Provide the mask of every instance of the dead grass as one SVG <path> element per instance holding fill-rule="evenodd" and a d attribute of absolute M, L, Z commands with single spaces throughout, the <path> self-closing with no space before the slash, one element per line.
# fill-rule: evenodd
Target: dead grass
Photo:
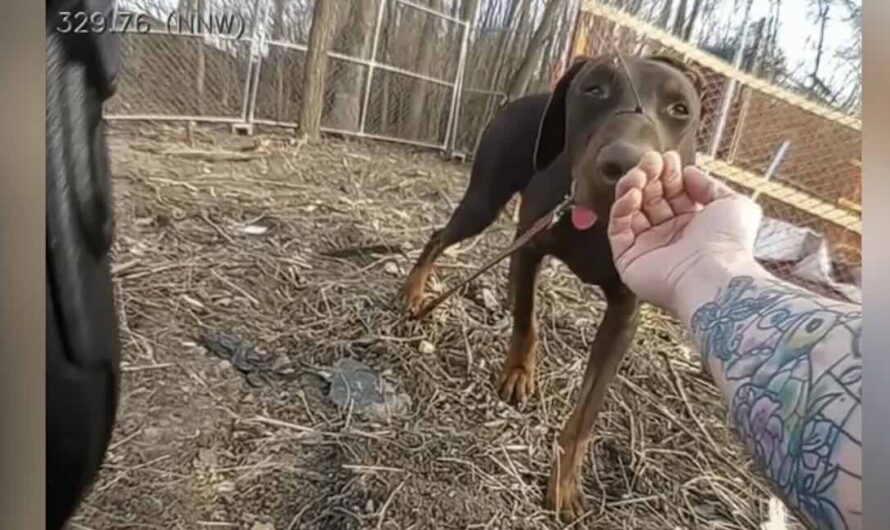
<path fill-rule="evenodd" d="M 469 167 L 404 147 L 329 140 L 317 145 L 298 145 L 285 136 L 232 137 L 227 131 L 197 130 L 187 150 L 183 129 L 140 125 L 111 132 L 118 219 L 114 263 L 125 369 L 119 421 L 104 470 L 72 528 L 258 529 L 563 528 L 541 505 L 556 434 L 571 409 L 602 308 L 596 289 L 581 285 L 561 264 L 551 261 L 543 270 L 539 291 L 540 351 L 539 392 L 521 413 L 499 402 L 493 387 L 502 363 L 511 320 L 503 309 L 506 264 L 502 264 L 420 323 L 403 321 L 394 297 L 412 261 L 432 230 L 444 222 L 462 193 Z M 656 312 L 647 310 L 632 350 L 610 390 L 585 469 L 589 514 L 572 528 L 623 529 L 756 528 L 766 515 L 766 493 L 726 426 L 718 395 L 686 348 L 676 340 L 677 328 Z M 390 379 L 413 399 L 410 414 L 385 424 L 374 424 L 330 403 L 320 369 L 347 355 L 362 361 Z M 468 242 L 439 260 L 438 280 L 452 284 L 509 241 L 513 226 L 506 214 L 482 237 Z M 254 369 L 246 376 L 197 345 L 206 330 L 233 334 L 259 347 Z M 236 156 L 201 156 L 208 148 L 243 153 Z"/>

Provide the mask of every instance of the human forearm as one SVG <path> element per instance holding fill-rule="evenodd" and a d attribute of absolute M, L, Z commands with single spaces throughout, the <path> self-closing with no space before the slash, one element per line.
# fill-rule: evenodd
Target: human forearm
<path fill-rule="evenodd" d="M 860 401 L 861 361 L 859 350 L 861 307 L 828 300 L 773 278 L 747 256 L 701 257 L 679 285 L 675 311 L 691 331 L 716 384 L 723 391 L 735 429 L 765 474 L 774 483 L 783 500 L 814 528 L 857 528 L 861 526 L 860 505 L 861 414 Z"/>

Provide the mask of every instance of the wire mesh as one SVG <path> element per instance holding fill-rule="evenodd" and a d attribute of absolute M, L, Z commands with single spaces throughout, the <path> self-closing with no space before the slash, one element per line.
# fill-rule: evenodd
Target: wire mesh
<path fill-rule="evenodd" d="M 381 2 L 388 2 L 392 0 L 349 0 L 338 4 L 338 13 L 336 27 L 330 48 L 332 52 L 360 59 L 371 59 L 377 15 Z"/>
<path fill-rule="evenodd" d="M 281 43 L 306 46 L 308 44 L 315 4 L 315 0 L 260 0 L 263 10 L 264 16 L 260 25 L 260 31 L 265 34 L 266 38 Z"/>
<path fill-rule="evenodd" d="M 457 123 L 452 148 L 455 152 L 471 157 L 477 147 L 485 127 L 495 112 L 506 100 L 506 94 L 499 92 L 478 91 L 473 89 L 464 89 L 461 93 L 461 102 L 457 118 Z"/>
<path fill-rule="evenodd" d="M 516 32 L 508 26 L 488 27 L 472 27 L 468 43 L 467 58 L 462 80 L 463 86 L 453 146 L 453 150 L 471 156 L 475 151 L 484 128 L 507 98 L 504 88 L 509 66 L 511 45 L 514 41 Z"/>
<path fill-rule="evenodd" d="M 364 132 L 409 141 L 443 146 L 447 138 L 453 99 L 458 82 L 461 45 L 464 37 L 465 26 L 453 20 L 442 11 L 443 5 L 440 0 L 431 0 L 425 4 L 405 3 L 391 0 L 386 2 L 380 15 L 380 26 L 375 39 L 377 46 L 371 53 L 376 63 L 369 88 L 367 113 Z"/>
<path fill-rule="evenodd" d="M 669 54 L 683 59 L 702 75 L 702 119 L 698 136 L 699 164 L 741 192 L 755 196 L 764 209 L 767 219 L 758 242 L 758 256 L 774 273 L 830 295 L 843 297 L 834 284 L 855 282 L 861 262 L 861 168 L 861 128 L 858 119 L 827 108 L 799 94 L 757 78 L 648 24 L 594 2 L 588 2 L 579 17 L 572 54 L 594 56 L 618 51 L 629 54 Z M 765 175 L 772 164 L 777 167 L 768 180 Z M 785 142 L 784 157 L 775 160 Z M 824 251 L 814 241 L 825 241 Z M 821 274 L 822 282 L 814 279 Z"/>
<path fill-rule="evenodd" d="M 395 1 L 388 1 L 382 21 L 382 31 L 377 50 L 378 62 L 427 77 L 435 78 L 444 82 L 453 82 L 456 76 L 459 52 L 463 31 L 463 25 L 405 4 Z M 433 10 L 438 6 L 439 2 L 433 2 Z"/>
<path fill-rule="evenodd" d="M 321 124 L 326 130 L 349 134 L 386 136 L 393 139 L 441 146 L 446 139 L 451 100 L 456 84 L 464 26 L 448 18 L 439 0 L 416 4 L 392 0 L 355 0 L 335 4 L 336 13 L 328 60 Z M 297 126 L 301 101 L 300 92 L 314 2 L 305 0 L 290 2 L 272 0 L 271 21 L 265 26 L 271 30 L 272 39 L 257 80 L 257 96 L 253 103 L 258 119 Z M 291 27 L 290 16 L 303 21 Z M 282 16 L 288 23 L 279 24 Z"/>
<path fill-rule="evenodd" d="M 348 132 L 356 132 L 360 130 L 363 99 L 369 67 L 367 65 L 336 58 L 330 58 L 328 66 L 324 107 L 322 118 L 322 126 L 334 130 Z"/>
<path fill-rule="evenodd" d="M 529 0 L 518 0 L 514 2 L 489 2 L 481 4 L 471 29 L 462 81 L 461 102 L 453 148 L 458 152 L 472 157 L 486 125 L 502 105 L 510 99 L 526 94 L 547 91 L 565 56 L 579 4 L 576 0 L 551 0 L 547 2 L 533 2 Z M 560 15 L 552 26 L 540 28 L 544 10 L 554 6 Z M 519 83 L 515 78 L 522 64 L 539 56 L 533 63 L 527 83 Z M 530 53 L 534 37 L 539 31 L 543 36 L 538 54 Z"/>
<path fill-rule="evenodd" d="M 278 123 L 297 125 L 302 100 L 301 96 L 304 77 L 304 67 L 306 55 L 305 50 L 299 49 L 281 44 L 270 43 L 268 50 L 259 69 L 256 85 L 256 96 L 254 104 L 254 111 L 256 119 L 273 121 Z"/>
<path fill-rule="evenodd" d="M 122 65 L 122 72 L 116 96 L 109 101 L 105 112 L 110 115 L 167 117 L 190 116 L 226 118 L 239 122 L 242 118 L 245 84 L 248 67 L 250 42 L 238 40 L 218 40 L 214 43 L 200 35 L 194 36 L 149 33 L 143 34 L 131 33 L 124 36 L 125 60 Z"/>
<path fill-rule="evenodd" d="M 379 69 L 374 72 L 369 101 L 369 109 L 365 131 L 372 134 L 442 146 L 445 140 L 452 91 L 451 87 L 394 72 Z"/>

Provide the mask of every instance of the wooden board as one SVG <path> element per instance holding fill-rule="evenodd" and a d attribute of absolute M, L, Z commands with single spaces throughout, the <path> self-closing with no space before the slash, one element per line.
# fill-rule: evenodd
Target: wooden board
<path fill-rule="evenodd" d="M 767 181 L 761 176 L 700 153 L 697 156 L 697 165 L 715 175 L 723 178 L 753 191 L 757 191 L 789 206 L 861 235 L 861 218 L 852 210 L 843 208 L 802 191 L 775 181 Z"/>
<path fill-rule="evenodd" d="M 862 208 L 861 210 L 861 205 L 855 203 L 849 200 L 842 197 L 842 198 L 838 199 L 838 204 L 843 207 L 857 212 L 861 214 Z"/>

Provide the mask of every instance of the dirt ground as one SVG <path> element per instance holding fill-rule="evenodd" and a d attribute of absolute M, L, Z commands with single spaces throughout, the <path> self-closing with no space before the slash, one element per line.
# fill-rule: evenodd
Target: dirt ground
<path fill-rule="evenodd" d="M 582 285 L 555 259 L 545 264 L 539 284 L 540 357 L 537 394 L 521 413 L 499 401 L 495 390 L 511 322 L 504 309 L 506 264 L 501 264 L 420 323 L 402 321 L 395 294 L 428 235 L 446 220 L 462 193 L 470 166 L 424 151 L 393 145 L 331 139 L 303 146 L 284 133 L 239 137 L 226 131 L 139 124 L 111 130 L 117 222 L 114 268 L 124 364 L 119 420 L 104 469 L 71 527 L 75 529 L 298 529 L 564 528 L 541 505 L 556 436 L 573 404 L 603 305 L 596 290 Z M 608 395 L 584 469 L 588 514 L 571 528 L 624 529 L 755 529 L 765 519 L 767 493 L 726 426 L 717 394 L 667 318 L 647 308 L 634 345 Z M 364 362 L 410 398 L 410 407 L 387 420 L 371 419 L 334 404 L 328 396 L 330 366 L 343 357 Z M 434 289 L 453 284 L 510 240 L 513 224 L 506 213 L 485 235 L 467 242 L 441 258 Z M 257 347 L 250 355 L 224 360 L 201 345 L 207 332 L 225 334 Z"/>

